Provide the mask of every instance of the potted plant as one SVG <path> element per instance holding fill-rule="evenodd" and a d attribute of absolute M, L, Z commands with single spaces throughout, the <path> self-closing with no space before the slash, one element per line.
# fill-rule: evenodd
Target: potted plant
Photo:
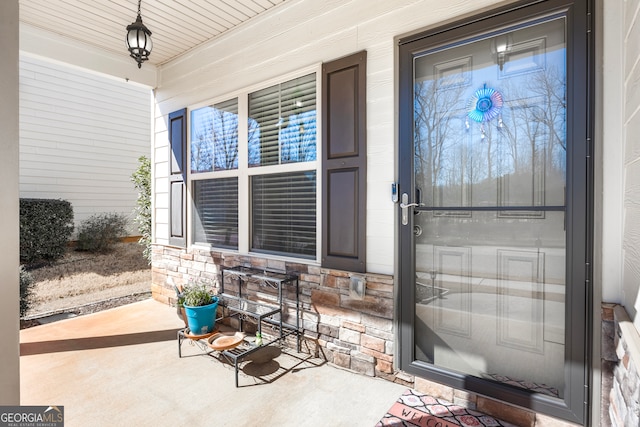
<path fill-rule="evenodd" d="M 204 335 L 212 333 L 214 331 L 217 309 L 219 300 L 217 296 L 213 295 L 212 288 L 205 283 L 190 283 L 183 288 L 178 304 L 182 303 L 188 326 L 191 334 L 196 335 Z"/>

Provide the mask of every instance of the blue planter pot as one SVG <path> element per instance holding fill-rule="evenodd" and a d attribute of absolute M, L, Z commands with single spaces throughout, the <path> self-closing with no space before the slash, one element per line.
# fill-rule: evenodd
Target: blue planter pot
<path fill-rule="evenodd" d="M 187 317 L 187 321 L 190 332 L 195 335 L 202 335 L 210 333 L 214 331 L 214 329 L 218 304 L 218 299 L 216 296 L 213 303 L 205 306 L 190 306 L 184 305 L 185 313 Z"/>

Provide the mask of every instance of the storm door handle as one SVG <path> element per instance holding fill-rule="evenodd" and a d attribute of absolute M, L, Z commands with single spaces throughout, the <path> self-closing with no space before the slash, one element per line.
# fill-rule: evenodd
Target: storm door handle
<path fill-rule="evenodd" d="M 410 207 L 414 207 L 421 206 L 417 203 L 408 203 L 408 194 L 403 192 L 402 196 L 402 200 L 400 204 L 402 220 L 402 225 L 408 225 L 408 208 Z"/>

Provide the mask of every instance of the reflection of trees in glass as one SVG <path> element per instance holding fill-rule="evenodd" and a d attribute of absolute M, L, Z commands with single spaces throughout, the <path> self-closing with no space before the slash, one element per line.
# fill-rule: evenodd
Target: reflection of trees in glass
<path fill-rule="evenodd" d="M 237 101 L 234 100 L 226 105 L 216 105 L 214 112 L 214 131 L 213 135 L 214 139 L 215 161 L 215 170 L 222 170 L 237 169 L 238 165 L 238 126 Z"/>
<path fill-rule="evenodd" d="M 316 78 L 314 73 L 290 81 L 254 92 L 249 95 L 249 166 L 271 165 L 296 162 L 312 161 L 316 159 Z"/>
<path fill-rule="evenodd" d="M 508 111 L 504 116 L 503 128 L 499 129 L 507 145 L 510 166 L 506 169 L 515 172 L 532 171 L 543 165 L 563 174 L 565 170 L 566 150 L 566 112 L 565 77 L 554 67 L 549 67 L 544 70 L 528 74 L 524 77 L 508 83 L 506 87 L 509 94 Z"/>
<path fill-rule="evenodd" d="M 464 107 L 464 100 L 462 99 L 463 87 L 450 84 L 453 78 L 440 78 L 442 79 L 417 81 L 414 86 L 414 128 L 416 184 L 425 190 L 423 203 L 432 204 L 433 186 L 447 184 L 460 183 L 463 178 L 465 168 L 464 139 L 464 131 L 460 124 L 460 113 Z"/>
<path fill-rule="evenodd" d="M 191 172 L 205 172 L 214 170 L 223 170 L 236 169 L 238 165 L 238 127 L 237 100 L 233 99 L 216 105 L 212 107 L 206 107 L 192 111 Z"/>
<path fill-rule="evenodd" d="M 281 152 L 281 162 L 286 163 L 311 161 L 316 159 L 316 111 L 312 110 L 289 116 L 287 126 L 281 125 L 279 137 Z"/>
<path fill-rule="evenodd" d="M 213 170 L 213 120 L 212 107 L 205 107 L 192 111 L 191 116 L 191 121 L 192 125 L 191 132 L 191 143 L 190 147 L 191 157 L 191 172 L 207 172 Z"/>
<path fill-rule="evenodd" d="M 439 206 L 459 206 L 465 196 L 465 188 L 474 183 L 475 202 L 488 201 L 495 199 L 495 179 L 507 175 L 519 176 L 530 185 L 534 176 L 552 173 L 557 177 L 564 177 L 566 154 L 566 114 L 565 75 L 555 67 L 549 66 L 543 70 L 503 79 L 501 89 L 505 102 L 499 116 L 485 122 L 477 123 L 467 119 L 469 92 L 469 86 L 461 87 L 449 83 L 453 77 L 431 80 L 415 81 L 414 116 L 415 168 L 416 185 L 423 189 L 425 204 Z M 479 80 L 481 69 L 474 72 L 475 80 Z M 433 195 L 437 200 L 429 199 Z"/>
<path fill-rule="evenodd" d="M 248 118 L 248 164 L 251 166 L 257 166 L 261 164 L 260 145 L 260 126 L 257 121 L 251 118 Z"/>
<path fill-rule="evenodd" d="M 499 151 L 501 155 L 499 170 L 501 175 L 512 173 L 520 174 L 526 171 L 530 173 L 540 166 L 543 159 L 539 154 L 546 151 L 546 128 L 538 121 L 530 119 L 538 114 L 539 106 L 535 105 L 527 105 L 527 100 L 517 99 L 510 103 L 510 107 L 504 116 L 503 126 L 500 130 L 503 150 Z"/>

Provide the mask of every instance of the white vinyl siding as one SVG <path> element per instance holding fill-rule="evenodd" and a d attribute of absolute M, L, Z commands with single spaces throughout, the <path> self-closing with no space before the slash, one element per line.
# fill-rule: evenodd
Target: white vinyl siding
<path fill-rule="evenodd" d="M 612 48 L 611 58 L 613 61 L 610 70 L 617 68 L 611 76 L 614 80 L 609 83 L 613 89 L 611 97 L 618 101 L 619 92 L 615 85 L 621 81 L 623 93 L 621 101 L 624 106 L 621 111 L 614 109 L 609 121 L 604 121 L 607 125 L 619 123 L 620 117 L 616 115 L 621 113 L 624 124 L 622 132 L 624 136 L 624 177 L 619 177 L 615 168 L 618 159 L 615 151 L 611 154 L 613 158 L 610 176 L 604 173 L 606 187 L 612 195 L 612 201 L 621 200 L 624 195 L 623 220 L 623 266 L 622 303 L 633 319 L 636 329 L 640 330 L 640 305 L 638 301 L 638 285 L 640 281 L 640 202 L 640 140 L 638 136 L 640 132 L 640 1 L 626 1 L 623 6 L 624 26 L 623 31 L 624 41 Z M 605 232 L 611 232 L 615 237 L 617 232 L 616 226 L 620 221 L 614 216 L 609 225 L 605 220 Z M 624 184 L 624 193 L 613 193 L 614 185 L 619 178 Z M 618 68 L 619 64 L 617 53 L 622 53 L 623 66 Z M 605 154 L 609 149 L 608 145 L 604 145 Z M 616 50 L 619 46 L 623 47 L 622 52 Z M 611 200 L 606 199 L 605 204 Z"/>
<path fill-rule="evenodd" d="M 138 158 L 143 155 L 151 157 L 151 91 L 147 88 L 21 54 L 20 68 L 20 198 L 51 198 L 68 200 L 73 206 L 76 225 L 93 214 L 117 212 L 131 218 L 136 203 L 137 193 L 130 178 L 138 165 Z M 136 225 L 130 221 L 129 234 L 138 235 Z"/>

